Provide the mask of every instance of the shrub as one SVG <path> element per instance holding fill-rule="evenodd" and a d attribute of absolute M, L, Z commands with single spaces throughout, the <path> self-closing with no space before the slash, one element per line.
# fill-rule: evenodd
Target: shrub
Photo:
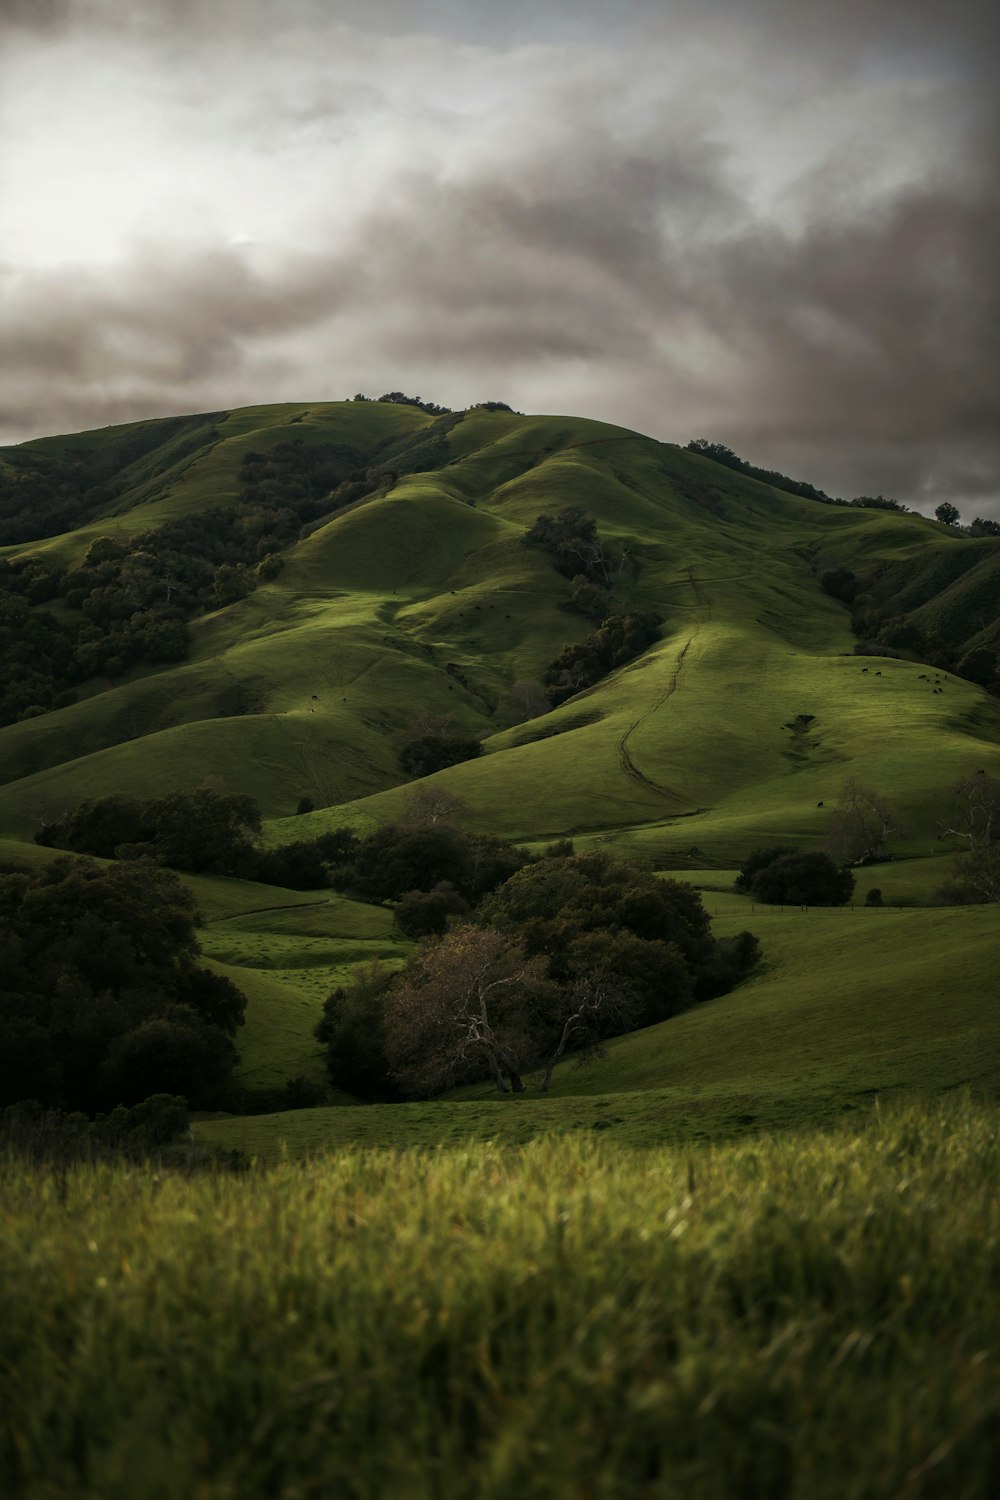
<path fill-rule="evenodd" d="M 769 904 L 781 904 L 835 906 L 847 904 L 854 890 L 854 878 L 849 870 L 839 868 L 827 854 L 813 852 L 797 851 L 783 854 L 756 872 L 751 883 L 751 891 L 756 899 Z"/>

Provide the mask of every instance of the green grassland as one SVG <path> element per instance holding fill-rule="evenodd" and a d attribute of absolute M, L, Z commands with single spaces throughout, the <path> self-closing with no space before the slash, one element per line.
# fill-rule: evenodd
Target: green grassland
<path fill-rule="evenodd" d="M 765 944 L 765 970 L 737 994 L 619 1045 L 588 1073 L 566 1074 L 546 1108 L 588 1091 L 679 1090 L 668 1112 L 684 1114 L 697 1077 L 726 1120 L 740 1083 L 708 1062 L 752 1063 L 742 1094 L 795 1098 L 792 1117 L 810 1119 L 810 1097 L 851 1097 L 868 1087 L 950 1086 L 972 1076 L 966 1057 L 978 1044 L 987 1073 L 996 1055 L 988 988 L 992 912 L 794 914 L 748 912 L 726 876 L 753 847 L 780 841 L 821 848 L 842 783 L 855 775 L 893 800 L 900 828 L 887 865 L 861 873 L 857 896 L 879 885 L 887 903 L 931 903 L 949 864 L 938 830 L 951 784 L 974 768 L 1000 773 L 1000 703 L 951 673 L 936 693 L 921 662 L 854 656 L 847 608 L 821 591 L 819 574 L 836 565 L 905 568 L 913 604 L 937 587 L 923 613 L 941 621 L 976 604 L 988 640 L 1000 543 L 965 539 L 922 517 L 831 507 L 793 496 L 635 432 L 574 418 L 471 411 L 446 434 L 448 457 L 434 472 L 409 474 L 331 519 L 306 527 L 278 576 L 237 603 L 195 619 L 187 662 L 86 684 L 78 703 L 0 730 L 0 830 L 5 858 L 23 863 L 47 857 L 28 842 L 39 825 L 89 796 L 214 785 L 259 799 L 270 844 L 310 837 L 342 824 L 365 829 L 399 814 L 409 793 L 398 766 L 399 741 L 431 715 L 484 740 L 484 755 L 430 779 L 466 801 L 468 826 L 534 845 L 566 835 L 701 883 L 720 933 L 751 926 Z M 325 995 L 370 957 L 397 964 L 406 952 L 386 910 L 309 894 L 191 878 L 204 914 L 203 952 L 249 995 L 240 1077 L 252 1087 L 320 1073 L 313 1028 Z M 290 439 L 345 444 L 360 453 L 431 424 L 420 409 L 373 402 L 261 407 L 211 415 L 194 427 L 140 424 L 27 445 L 54 456 L 99 455 L 120 491 L 102 513 L 69 534 L 12 549 L 74 562 L 98 535 L 126 536 L 171 518 L 238 500 L 242 458 Z M 640 567 L 615 585 L 617 609 L 655 609 L 664 619 L 659 640 L 640 657 L 548 714 L 513 723 L 508 694 L 591 628 L 561 607 L 570 586 L 522 536 L 539 512 L 573 504 L 595 517 L 602 538 L 631 550 Z M 302 796 L 318 810 L 292 817 Z"/>
<path fill-rule="evenodd" d="M 756 932 L 762 963 L 738 989 L 555 1071 L 551 1092 L 502 1097 L 481 1085 L 417 1104 L 365 1105 L 330 1089 L 325 1107 L 198 1119 L 182 1162 L 37 1170 L 6 1159 L 0 1235 L 0 1492 L 28 1500 L 263 1500 L 506 1497 L 821 1500 L 986 1500 L 1000 1488 L 997 906 L 945 907 L 937 894 L 955 853 L 939 831 L 953 782 L 979 768 L 1000 776 L 1000 703 L 973 683 L 908 660 L 854 656 L 848 610 L 820 588 L 825 569 L 875 569 L 927 629 L 982 620 L 978 644 L 1000 640 L 1000 543 L 963 538 L 923 518 L 811 503 L 639 434 L 581 419 L 472 411 L 449 429 L 446 457 L 303 529 L 278 575 L 239 602 L 194 619 L 187 661 L 84 684 L 76 704 L 0 729 L 0 865 L 39 871 L 59 853 L 31 842 L 38 827 L 88 797 L 211 786 L 257 797 L 271 846 L 398 817 L 412 791 L 398 767 L 401 740 L 431 721 L 483 740 L 485 754 L 428 779 L 465 800 L 461 822 L 535 848 L 565 835 L 696 884 L 719 936 Z M 236 1083 L 262 1103 L 292 1079 L 322 1087 L 325 1067 L 313 1031 L 325 997 L 363 962 L 402 963 L 407 953 L 388 906 L 192 874 L 204 960 L 248 996 Z M 74 531 L 14 549 L 73 565 L 96 537 L 129 535 L 239 498 L 243 457 L 290 440 L 343 444 L 361 454 L 432 424 L 418 408 L 367 402 L 259 407 L 25 444 L 113 477 L 115 496 Z M 561 607 L 571 587 L 523 536 L 539 512 L 576 504 L 639 563 L 615 584 L 615 608 L 659 612 L 660 638 L 640 657 L 547 714 L 519 723 L 509 695 L 592 627 Z M 893 801 L 898 825 L 883 863 L 860 870 L 852 908 L 762 908 L 732 888 L 740 861 L 761 844 L 824 845 L 841 787 L 855 776 Z"/>
<path fill-rule="evenodd" d="M 939 1106 L 874 1110 L 850 1127 L 635 1153 L 600 1135 L 509 1147 L 467 1144 L 448 1151 L 346 1150 L 307 1165 L 284 1163 L 246 1177 L 79 1167 L 45 1175 L 8 1163 L 0 1238 L 0 1313 L 8 1356 L 0 1370 L 0 1488 L 24 1499 L 126 1500 L 331 1495 L 448 1500 L 500 1497 L 768 1496 L 770 1500 L 987 1500 L 997 1476 L 1000 1206 L 995 1189 L 1000 1163 L 997 1110 L 954 1098 Z"/>

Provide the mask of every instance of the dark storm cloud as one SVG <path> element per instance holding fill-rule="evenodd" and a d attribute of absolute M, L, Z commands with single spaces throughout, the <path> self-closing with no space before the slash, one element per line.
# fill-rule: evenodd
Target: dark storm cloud
<path fill-rule="evenodd" d="M 521 406 L 584 411 L 680 441 L 702 433 L 843 494 L 881 491 L 927 505 L 947 496 L 975 499 L 981 513 L 996 494 L 1000 214 L 995 182 L 995 8 L 965 0 L 814 5 L 765 0 L 748 3 L 508 6 L 372 5 L 171 0 L 136 10 L 103 0 L 32 6 L 3 0 L 0 16 L 62 36 L 130 16 L 152 49 L 233 29 L 248 56 L 248 115 L 238 128 L 264 156 L 290 138 L 320 140 L 324 124 L 362 106 L 312 65 L 332 24 L 342 27 L 329 51 L 367 93 L 357 138 L 398 129 L 398 162 L 375 157 L 385 188 L 358 202 L 327 186 L 328 157 L 300 169 L 317 211 L 308 250 L 277 239 L 262 257 L 253 245 L 150 243 L 124 250 L 114 266 L 0 267 L 6 373 L 0 374 L 0 417 L 9 433 L 61 430 L 144 414 L 272 399 L 316 399 L 403 386 L 454 405 L 495 397 Z M 478 129 L 474 109 L 434 82 L 419 105 L 397 101 L 436 56 L 392 35 L 417 29 L 468 46 L 483 85 L 524 69 L 524 96 Z M 873 101 L 854 138 L 816 139 L 798 177 L 788 163 L 826 98 L 854 109 L 854 89 L 869 84 Z M 784 176 L 772 203 L 748 176 L 743 120 L 762 167 Z M 386 50 L 366 54 L 352 25 L 383 33 Z M 909 141 L 926 132 L 926 162 Z M 545 43 L 562 34 L 573 41 L 563 52 Z M 281 31 L 281 58 L 267 45 Z"/>

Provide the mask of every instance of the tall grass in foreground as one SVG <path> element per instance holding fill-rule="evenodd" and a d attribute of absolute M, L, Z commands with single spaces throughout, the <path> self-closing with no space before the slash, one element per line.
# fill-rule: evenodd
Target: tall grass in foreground
<path fill-rule="evenodd" d="M 0 1261 L 0 1492 L 40 1500 L 245 1500 L 249 1497 L 574 1497 L 579 1500 L 631 1497 L 908 1497 L 983 1500 L 1000 1492 L 999 1111 L 959 1100 L 874 1118 L 865 1130 L 762 1138 L 741 1144 L 636 1153 L 577 1138 L 540 1141 L 519 1149 L 479 1145 L 436 1152 L 348 1152 L 241 1176 L 186 1178 L 106 1165 L 45 1174 L 6 1164 Z"/>

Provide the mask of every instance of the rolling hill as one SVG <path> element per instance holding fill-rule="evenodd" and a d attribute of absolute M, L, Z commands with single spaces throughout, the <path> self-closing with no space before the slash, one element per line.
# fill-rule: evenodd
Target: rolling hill
<path fill-rule="evenodd" d="M 365 829 L 398 815 L 412 786 L 399 767 L 400 743 L 428 726 L 482 739 L 483 754 L 427 778 L 464 801 L 468 826 L 530 844 L 568 836 L 710 884 L 762 843 L 822 847 L 841 786 L 853 776 L 893 801 L 901 831 L 878 878 L 888 901 L 928 900 L 941 875 L 940 822 L 955 780 L 979 768 L 1000 776 L 1000 700 L 914 649 L 856 656 L 851 606 L 824 588 L 824 575 L 847 571 L 883 638 L 907 627 L 949 662 L 1000 640 L 1000 540 L 968 537 L 920 516 L 827 504 L 783 491 L 674 445 L 593 421 L 477 409 L 450 415 L 400 403 L 354 402 L 243 409 L 43 440 L 0 451 L 0 489 L 14 530 L 31 526 L 19 497 L 53 495 L 47 534 L 8 541 L 1 554 L 27 602 L 19 617 L 72 633 L 88 615 L 78 582 L 97 541 L 110 537 L 135 577 L 162 575 L 162 538 L 225 511 L 241 539 L 268 525 L 270 565 L 242 564 L 230 603 L 206 583 L 186 619 L 188 642 L 179 660 L 121 659 L 74 683 L 61 706 L 33 705 L 0 730 L 0 833 L 9 863 L 48 857 L 30 842 L 36 829 L 85 799 L 122 791 L 145 797 L 208 785 L 257 798 L 272 845 L 310 837 L 346 823 Z M 724 1114 L 757 1115 L 745 1097 L 798 1100 L 858 1096 L 877 1088 L 1000 1082 L 991 1000 L 996 909 L 834 915 L 806 923 L 769 915 L 757 920 L 768 968 L 734 995 L 616 1044 L 594 1072 L 564 1077 L 558 1095 L 668 1090 L 677 1117 L 706 1089 Z M 318 1071 L 312 1028 L 323 996 L 363 958 L 405 953 L 387 911 L 314 894 L 192 877 L 205 917 L 203 951 L 250 996 L 241 1063 L 248 1087 Z M 650 648 L 550 711 L 524 718 L 525 691 L 568 644 L 584 642 L 594 625 L 567 607 L 573 586 L 525 536 L 538 514 L 573 506 L 590 516 L 618 567 L 609 591 L 615 612 L 656 611 L 662 623 Z M 755 924 L 720 896 L 719 931 Z"/>

